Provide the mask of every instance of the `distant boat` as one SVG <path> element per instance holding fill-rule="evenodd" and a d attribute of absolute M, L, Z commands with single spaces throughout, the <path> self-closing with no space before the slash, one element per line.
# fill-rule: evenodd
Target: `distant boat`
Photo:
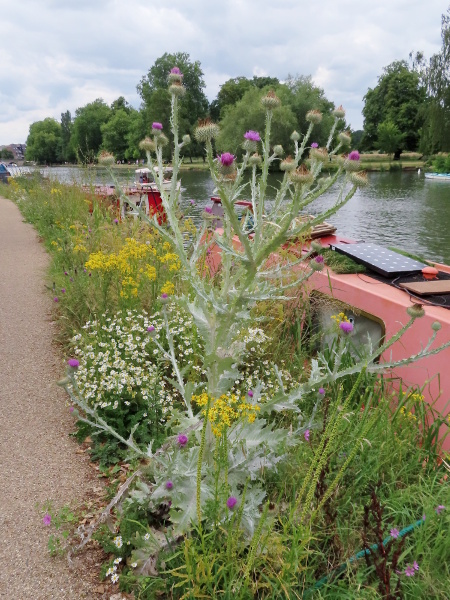
<path fill-rule="evenodd" d="M 450 181 L 450 173 L 436 173 L 432 172 L 434 173 L 425 173 L 425 178 L 427 179 L 443 181 Z"/>

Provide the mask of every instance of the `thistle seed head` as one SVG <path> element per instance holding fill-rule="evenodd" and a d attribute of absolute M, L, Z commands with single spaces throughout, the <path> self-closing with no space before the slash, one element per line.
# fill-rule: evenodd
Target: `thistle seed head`
<path fill-rule="evenodd" d="M 290 137 L 291 140 L 294 141 L 294 142 L 299 140 L 300 138 L 300 134 L 296 131 L 294 130 Z"/>
<path fill-rule="evenodd" d="M 248 160 L 248 164 L 251 166 L 259 166 L 262 164 L 262 160 L 261 156 L 257 153 L 255 153 L 251 155 Z"/>
<path fill-rule="evenodd" d="M 327 162 L 329 159 L 328 150 L 327 152 L 326 148 L 321 148 L 311 147 L 310 154 L 311 158 L 321 162 Z"/>
<path fill-rule="evenodd" d="M 280 164 L 280 169 L 283 171 L 290 172 L 295 170 L 296 169 L 296 165 L 294 160 L 289 156 L 288 155 Z"/>
<path fill-rule="evenodd" d="M 351 182 L 358 187 L 365 187 L 367 186 L 369 182 L 368 183 L 367 173 L 364 171 L 360 171 L 358 172 L 350 172 L 348 176 Z"/>
<path fill-rule="evenodd" d="M 114 155 L 108 152 L 104 151 L 103 151 L 99 153 L 98 158 L 98 163 L 107 166 L 109 166 L 115 163 L 115 159 Z"/>
<path fill-rule="evenodd" d="M 350 132 L 346 131 L 347 132 L 341 132 L 338 134 L 338 138 L 341 143 L 345 146 L 350 146 L 351 142 L 351 136 Z"/>
<path fill-rule="evenodd" d="M 153 152 L 156 150 L 156 146 L 154 142 L 151 138 L 147 137 L 139 143 L 139 147 L 143 150 L 147 152 Z"/>
<path fill-rule="evenodd" d="M 340 106 L 332 111 L 333 116 L 334 116 L 337 118 L 344 118 L 345 116 L 345 109 L 344 109 L 341 104 Z"/>
<path fill-rule="evenodd" d="M 425 314 L 425 312 L 422 305 L 420 304 L 413 304 L 413 305 L 407 308 L 406 311 L 409 316 L 413 319 L 422 318 Z"/>
<path fill-rule="evenodd" d="M 264 108 L 269 109 L 267 110 L 272 110 L 280 106 L 282 104 L 281 103 L 280 99 L 276 96 L 275 92 L 271 90 L 266 95 L 261 98 L 261 102 Z"/>
<path fill-rule="evenodd" d="M 307 112 L 306 116 L 306 120 L 311 123 L 316 124 L 320 124 L 320 121 L 321 123 L 323 117 L 322 113 L 318 110 L 313 109 Z"/>
<path fill-rule="evenodd" d="M 294 171 L 290 172 L 290 180 L 295 184 L 301 185 L 305 184 L 309 184 L 313 182 L 314 178 L 313 174 L 307 169 L 305 165 L 302 165 Z"/>
<path fill-rule="evenodd" d="M 197 128 L 194 133 L 196 140 L 200 142 L 204 142 L 217 138 L 220 132 L 219 126 L 215 123 L 213 123 L 210 119 L 200 120 Z"/>

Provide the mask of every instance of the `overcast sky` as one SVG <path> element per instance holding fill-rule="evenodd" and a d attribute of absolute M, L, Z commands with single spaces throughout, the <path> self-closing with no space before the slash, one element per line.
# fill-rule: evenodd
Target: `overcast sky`
<path fill-rule="evenodd" d="M 441 16 L 447 9 L 450 0 L 315 0 L 230 0 L 223 2 L 211 0 L 59 0 L 0 0 L 0 144 L 25 143 L 31 123 L 51 116 L 60 121 L 61 113 L 70 110 L 73 116 L 76 108 L 101 97 L 109 104 L 121 94 L 137 109 L 141 103 L 135 87 L 157 58 L 167 52 L 187 52 L 192 60 L 200 61 L 205 77 L 207 97 L 212 100 L 226 79 L 239 76 L 268 75 L 284 79 L 288 74 L 311 75 L 315 83 L 323 88 L 328 99 L 346 108 L 348 121 L 353 129 L 363 128 L 363 97 L 369 87 L 375 86 L 383 68 L 395 60 L 408 60 L 409 51 L 423 50 L 427 57 L 439 51 Z"/>

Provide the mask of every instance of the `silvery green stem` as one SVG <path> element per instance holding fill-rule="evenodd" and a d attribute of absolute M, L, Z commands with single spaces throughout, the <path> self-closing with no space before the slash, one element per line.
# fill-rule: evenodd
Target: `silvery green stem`
<path fill-rule="evenodd" d="M 257 207 L 258 215 L 258 226 L 255 230 L 255 242 L 257 246 L 263 234 L 263 219 L 265 199 L 270 159 L 270 138 L 272 115 L 272 110 L 266 110 L 265 133 L 263 148 L 263 160 L 262 173 L 259 188 L 259 202 Z"/>
<path fill-rule="evenodd" d="M 176 358 L 174 350 L 173 337 L 169 325 L 166 307 L 163 305 L 163 312 L 166 331 L 166 336 L 168 341 L 169 347 L 169 357 L 177 379 L 179 387 L 179 390 L 184 400 L 189 417 L 193 417 L 193 412 L 191 406 L 186 397 L 185 386 Z M 165 352 L 166 357 L 168 352 Z"/>
<path fill-rule="evenodd" d="M 329 150 L 336 128 L 337 124 L 339 120 L 337 117 L 335 117 L 333 125 L 330 131 L 326 147 L 327 150 Z"/>

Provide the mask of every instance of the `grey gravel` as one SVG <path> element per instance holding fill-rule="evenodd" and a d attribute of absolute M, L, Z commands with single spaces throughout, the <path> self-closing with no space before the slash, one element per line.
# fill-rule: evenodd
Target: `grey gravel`
<path fill-rule="evenodd" d="M 48 258 L 31 225 L 25 224 L 19 211 L 13 203 L 0 197 L 0 598 L 19 600 L 79 599 L 95 597 L 79 572 L 69 570 L 66 559 L 55 559 L 48 556 L 47 545 L 51 527 L 45 527 L 36 505 L 51 499 L 56 507 L 81 499 L 92 483 L 86 457 L 76 453 L 76 442 L 68 437 L 73 428 L 73 421 L 67 408 L 65 394 L 55 383 L 62 375 L 62 361 L 53 344 L 52 299 L 44 290 L 44 277 Z"/>

